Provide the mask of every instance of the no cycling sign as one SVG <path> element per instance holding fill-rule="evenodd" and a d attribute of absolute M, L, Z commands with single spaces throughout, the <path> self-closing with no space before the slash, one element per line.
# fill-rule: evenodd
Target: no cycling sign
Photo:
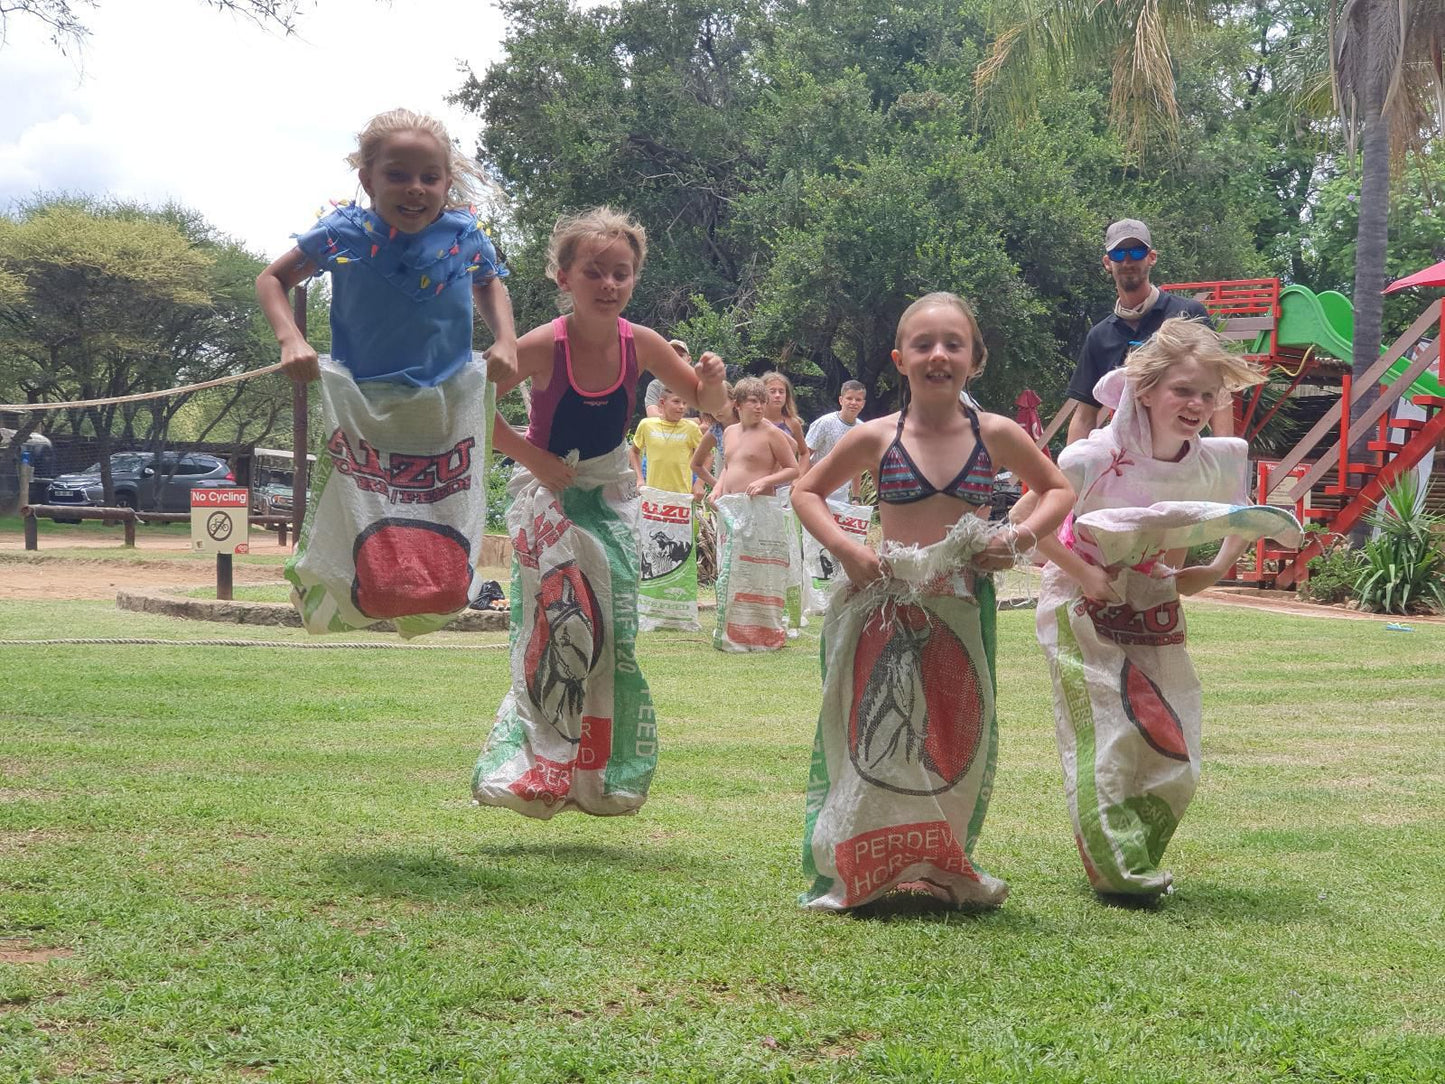
<path fill-rule="evenodd" d="M 239 488 L 196 488 L 191 490 L 191 535 L 193 551 L 222 554 L 244 554 L 249 553 L 248 490 Z"/>

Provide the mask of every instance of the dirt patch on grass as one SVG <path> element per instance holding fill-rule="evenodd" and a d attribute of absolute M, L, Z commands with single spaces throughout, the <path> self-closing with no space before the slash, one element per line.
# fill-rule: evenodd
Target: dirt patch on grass
<path fill-rule="evenodd" d="M 74 956 L 73 950 L 61 948 L 47 948 L 38 946 L 28 940 L 14 939 L 0 939 L 0 963 L 9 964 L 43 964 L 55 959 L 62 959 Z"/>
<path fill-rule="evenodd" d="M 1206 589 L 1193 597 L 1198 600 L 1219 604 L 1238 606 L 1297 616 L 1317 617 L 1380 622 L 1384 623 L 1395 622 L 1411 625 L 1428 624 L 1445 625 L 1445 616 L 1415 615 L 1404 617 L 1398 615 L 1370 613 L 1347 609 L 1342 606 L 1324 605 L 1302 599 L 1293 592 L 1244 587 L 1225 586 Z"/>
<path fill-rule="evenodd" d="M 173 560 L 158 559 L 120 560 L 76 558 L 10 558 L 0 553 L 0 600 L 68 600 L 113 599 L 118 590 L 154 587 L 158 585 L 189 587 L 215 586 L 215 567 L 213 562 L 181 558 Z M 233 565 L 233 582 L 237 584 L 275 583 L 282 577 L 279 565 L 237 564 Z"/>

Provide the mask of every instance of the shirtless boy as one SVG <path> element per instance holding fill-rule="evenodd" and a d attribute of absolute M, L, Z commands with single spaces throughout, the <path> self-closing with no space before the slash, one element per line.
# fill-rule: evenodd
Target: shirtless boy
<path fill-rule="evenodd" d="M 724 467 L 710 498 L 714 503 L 718 497 L 742 492 L 749 496 L 773 496 L 777 486 L 791 483 L 798 475 L 797 457 L 790 437 L 765 419 L 767 392 L 763 382 L 755 377 L 747 377 L 738 381 L 732 388 L 732 399 L 738 414 L 738 422 L 728 427 L 724 434 Z"/>

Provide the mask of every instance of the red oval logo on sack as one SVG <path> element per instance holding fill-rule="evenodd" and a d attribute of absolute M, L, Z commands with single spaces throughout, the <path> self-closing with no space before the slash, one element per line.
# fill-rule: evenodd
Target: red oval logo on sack
<path fill-rule="evenodd" d="M 472 573 L 468 540 L 452 526 L 402 518 L 385 518 L 372 523 L 356 536 L 353 549 L 355 571 L 351 595 L 356 609 L 369 618 L 381 619 L 423 614 L 447 614 L 467 607 Z"/>
<path fill-rule="evenodd" d="M 854 654 L 853 697 L 849 720 L 849 752 L 855 770 L 869 783 L 902 795 L 931 795 L 951 789 L 966 774 L 978 751 L 983 731 L 985 704 L 978 672 L 965 646 L 948 626 L 921 606 L 885 603 L 872 613 L 864 625 Z"/>
<path fill-rule="evenodd" d="M 1180 761 L 1188 762 L 1189 754 L 1181 722 L 1157 685 L 1140 669 L 1126 658 L 1121 677 L 1123 706 L 1126 714 L 1150 746 L 1162 755 Z"/>
<path fill-rule="evenodd" d="M 524 656 L 524 671 L 528 693 L 545 718 L 565 740 L 576 745 L 582 734 L 582 714 L 586 680 L 601 658 L 604 642 L 604 625 L 597 599 L 588 579 L 573 560 L 555 566 L 543 575 L 535 599 L 534 628 Z"/>

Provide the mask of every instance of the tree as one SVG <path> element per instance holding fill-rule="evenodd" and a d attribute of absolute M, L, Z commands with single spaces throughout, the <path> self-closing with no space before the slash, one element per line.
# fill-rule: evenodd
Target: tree
<path fill-rule="evenodd" d="M 24 206 L 14 218 L 0 218 L 0 283 L 11 284 L 0 292 L 0 390 L 8 400 L 34 402 L 117 397 L 210 379 L 258 366 L 275 352 L 255 308 L 252 284 L 264 262 L 219 237 L 197 215 L 175 207 L 154 211 L 127 205 L 63 198 Z M 110 499 L 109 452 L 112 440 L 160 444 L 185 397 L 173 396 L 136 403 L 103 405 L 66 412 L 54 422 L 78 434 L 87 427 L 99 444 L 102 480 Z M 241 385 L 229 391 L 222 413 L 249 395 L 267 394 Z"/>
<path fill-rule="evenodd" d="M 79 9 L 97 7 L 96 0 L 0 0 L 0 47 L 4 42 L 10 19 L 19 16 L 39 21 L 49 29 L 52 42 L 63 50 L 69 45 L 77 46 L 83 43 L 88 31 Z M 219 10 L 233 12 L 247 17 L 260 24 L 276 26 L 288 34 L 294 31 L 298 14 L 304 0 L 203 0 L 207 5 Z"/>
<path fill-rule="evenodd" d="M 1412 3 L 1401 0 L 1347 0 L 1331 3 L 1332 27 L 1330 66 L 1338 102 L 1348 125 L 1351 159 L 1358 139 L 1360 174 L 1353 299 L 1355 314 L 1352 369 L 1357 379 L 1378 360 L 1382 339 L 1392 167 L 1399 163 L 1410 148 L 1417 148 L 1429 117 L 1425 99 L 1432 91 L 1437 105 L 1436 123 L 1444 119 L 1445 72 L 1442 68 L 1442 49 L 1445 45 L 1445 3 L 1435 0 Z M 1357 404 L 1362 412 L 1376 396 L 1371 386 Z M 1356 451 L 1363 455 L 1369 434 L 1358 434 Z"/>

